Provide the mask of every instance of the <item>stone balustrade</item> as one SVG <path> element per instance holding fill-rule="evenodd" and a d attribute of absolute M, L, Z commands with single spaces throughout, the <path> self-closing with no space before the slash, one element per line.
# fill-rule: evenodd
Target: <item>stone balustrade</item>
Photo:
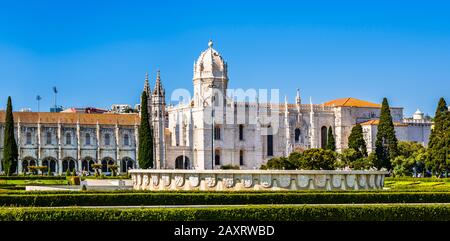
<path fill-rule="evenodd" d="M 383 171 L 355 171 L 321 170 L 160 170 L 150 170 L 136 169 L 129 171 L 131 175 L 134 190 L 191 190 L 214 191 L 229 191 L 266 190 L 270 191 L 277 190 L 354 190 L 381 189 L 384 185 L 384 178 L 387 172 Z"/>

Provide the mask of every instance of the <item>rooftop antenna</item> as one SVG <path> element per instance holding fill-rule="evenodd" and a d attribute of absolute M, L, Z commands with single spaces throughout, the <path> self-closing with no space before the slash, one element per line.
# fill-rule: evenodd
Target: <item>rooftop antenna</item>
<path fill-rule="evenodd" d="M 37 112 L 40 112 L 40 100 L 42 100 L 42 97 L 39 95 L 36 96 L 36 97 L 38 108 L 37 107 Z"/>
<path fill-rule="evenodd" d="M 54 98 L 54 102 L 55 112 L 57 108 L 57 95 L 58 91 L 55 85 L 53 88 L 54 95 L 55 94 Z"/>

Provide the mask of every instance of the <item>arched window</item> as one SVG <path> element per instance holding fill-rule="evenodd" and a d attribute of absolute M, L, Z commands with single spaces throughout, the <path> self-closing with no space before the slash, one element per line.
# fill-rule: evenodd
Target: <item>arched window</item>
<path fill-rule="evenodd" d="M 66 133 L 66 145 L 71 145 L 72 143 L 71 138 L 71 134 L 70 133 Z"/>
<path fill-rule="evenodd" d="M 299 128 L 296 128 L 294 132 L 295 136 L 295 142 L 298 143 L 300 139 L 300 135 L 301 133 Z"/>
<path fill-rule="evenodd" d="M 215 165 L 221 165 L 221 161 L 220 158 L 221 160 L 220 150 L 215 150 Z"/>
<path fill-rule="evenodd" d="M 85 145 L 91 145 L 91 137 L 89 133 L 86 133 L 85 136 Z"/>
<path fill-rule="evenodd" d="M 271 134 L 269 135 L 267 135 L 267 156 L 273 156 L 273 135 Z"/>
<path fill-rule="evenodd" d="M 175 142 L 176 146 L 179 146 L 180 144 L 180 124 L 176 124 L 174 134 L 175 132 Z"/>
<path fill-rule="evenodd" d="M 326 126 L 322 126 L 321 131 L 321 148 L 326 148 L 327 142 L 327 128 Z"/>
<path fill-rule="evenodd" d="M 28 145 L 32 144 L 32 137 L 31 132 L 27 132 L 26 135 L 26 144 Z"/>
<path fill-rule="evenodd" d="M 129 135 L 127 134 L 126 133 L 123 137 L 123 145 L 125 146 L 129 146 Z"/>
<path fill-rule="evenodd" d="M 240 150 L 239 155 L 239 161 L 241 166 L 244 165 L 244 151 L 242 150 Z"/>
<path fill-rule="evenodd" d="M 216 125 L 218 126 L 215 126 L 214 131 L 214 140 L 220 140 L 221 138 L 221 131 L 220 126 Z"/>
<path fill-rule="evenodd" d="M 51 145 L 52 143 L 52 136 L 51 132 L 47 132 L 46 135 L 46 143 L 47 145 Z"/>
<path fill-rule="evenodd" d="M 240 125 L 239 126 L 239 140 L 242 140 L 240 141 L 244 140 L 244 135 L 243 130 L 244 126 L 242 124 Z"/>
<path fill-rule="evenodd" d="M 108 146 L 110 145 L 110 134 L 106 133 L 108 134 L 105 134 L 104 139 L 105 137 L 105 145 Z"/>

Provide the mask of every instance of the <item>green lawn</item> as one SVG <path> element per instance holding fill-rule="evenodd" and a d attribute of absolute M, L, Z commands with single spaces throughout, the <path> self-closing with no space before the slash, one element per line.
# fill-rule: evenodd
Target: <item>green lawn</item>
<path fill-rule="evenodd" d="M 428 191 L 450 191 L 450 179 L 424 178 L 387 178 L 385 181 L 385 189 L 394 190 L 407 190 Z"/>

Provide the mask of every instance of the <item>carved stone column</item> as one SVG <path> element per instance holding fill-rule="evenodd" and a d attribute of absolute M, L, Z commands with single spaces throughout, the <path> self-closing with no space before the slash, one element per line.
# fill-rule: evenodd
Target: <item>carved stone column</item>
<path fill-rule="evenodd" d="M 120 173 L 122 169 L 121 168 L 120 151 L 120 147 L 119 128 L 118 123 L 116 123 L 115 128 L 115 134 L 116 154 L 116 162 L 118 166 L 118 170 L 117 173 Z"/>
<path fill-rule="evenodd" d="M 139 132 L 137 123 L 135 121 L 134 129 L 135 145 L 135 156 L 136 168 L 139 168 L 138 156 L 139 152 L 138 148 L 139 146 Z"/>
<path fill-rule="evenodd" d="M 101 159 L 100 152 L 100 126 L 98 121 L 97 120 L 96 129 L 96 137 L 97 153 L 97 163 L 101 164 L 101 162 L 100 157 Z"/>
<path fill-rule="evenodd" d="M 57 133 L 57 138 L 58 152 L 57 157 L 58 155 L 58 160 L 61 160 L 62 163 L 62 143 L 61 139 L 62 133 L 62 127 L 60 121 L 61 120 L 58 120 Z"/>
<path fill-rule="evenodd" d="M 83 170 L 82 171 L 81 148 L 81 143 L 80 124 L 78 119 L 77 122 L 76 127 L 77 149 L 77 158 L 79 165 L 79 171 L 82 172 Z M 88 169 L 87 171 L 89 171 Z"/>
<path fill-rule="evenodd" d="M 18 164 L 22 161 L 21 152 L 21 123 L 20 118 L 18 118 L 17 127 L 17 139 L 18 155 Z M 18 172 L 18 170 L 15 171 Z"/>

